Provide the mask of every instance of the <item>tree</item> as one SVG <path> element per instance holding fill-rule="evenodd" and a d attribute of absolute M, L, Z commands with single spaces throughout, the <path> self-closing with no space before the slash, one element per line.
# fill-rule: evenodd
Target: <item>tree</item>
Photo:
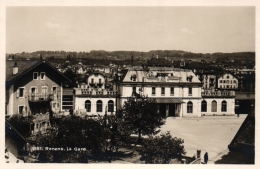
<path fill-rule="evenodd" d="M 151 135 L 148 139 L 144 140 L 143 145 L 139 153 L 141 156 L 141 160 L 146 162 L 147 163 L 156 164 L 154 163 L 165 164 L 170 163 L 171 159 L 177 158 L 180 159 L 182 155 L 185 155 L 186 153 L 183 145 L 184 141 L 183 139 L 177 138 L 176 137 L 172 138 L 169 131 L 165 134 L 161 134 L 160 136 L 157 136 L 153 137 Z"/>
<path fill-rule="evenodd" d="M 58 122 L 56 127 L 44 134 L 38 136 L 37 139 L 38 144 L 43 147 L 69 147 L 73 150 L 64 152 L 65 151 L 60 152 L 60 151 L 55 152 L 51 151 L 51 155 L 43 151 L 40 151 L 40 156 L 42 161 L 46 161 L 58 162 L 62 162 L 66 161 L 71 162 L 87 162 L 87 156 L 91 155 L 100 154 L 104 153 L 105 142 L 104 131 L 102 126 L 98 120 L 83 118 L 76 116 L 72 116 L 68 117 L 64 117 Z M 81 148 L 85 148 L 85 150 L 75 152 L 74 147 Z M 50 156 L 54 156 L 52 160 L 48 160 Z"/>
<path fill-rule="evenodd" d="M 117 119 L 120 119 L 126 123 L 125 127 L 137 132 L 140 140 L 141 136 L 142 135 L 146 135 L 157 134 L 160 130 L 157 128 L 164 124 L 165 124 L 165 120 L 163 118 L 158 112 L 158 106 L 156 103 L 155 99 L 153 99 L 145 97 L 138 97 L 138 94 L 136 98 L 132 97 L 128 98 L 128 99 L 124 104 L 123 108 L 119 110 L 116 114 L 117 114 Z"/>

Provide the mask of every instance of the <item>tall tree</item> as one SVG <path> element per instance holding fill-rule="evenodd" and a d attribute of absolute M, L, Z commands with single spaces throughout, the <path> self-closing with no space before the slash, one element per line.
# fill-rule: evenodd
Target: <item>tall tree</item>
<path fill-rule="evenodd" d="M 117 119 L 120 119 L 125 122 L 126 126 L 124 127 L 128 127 L 130 130 L 138 132 L 137 133 L 140 140 L 141 136 L 142 135 L 147 135 L 156 134 L 161 131 L 158 129 L 161 125 L 165 124 L 165 120 L 163 118 L 158 112 L 158 106 L 156 103 L 155 99 L 153 99 L 145 97 L 140 97 L 136 96 L 138 97 L 130 97 L 124 104 L 123 108 L 118 111 L 117 114 Z"/>

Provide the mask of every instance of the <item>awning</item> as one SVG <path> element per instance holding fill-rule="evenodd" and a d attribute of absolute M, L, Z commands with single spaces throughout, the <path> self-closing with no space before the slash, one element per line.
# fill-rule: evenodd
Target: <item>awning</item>
<path fill-rule="evenodd" d="M 156 102 L 159 103 L 184 103 L 181 99 L 177 98 L 156 98 Z"/>

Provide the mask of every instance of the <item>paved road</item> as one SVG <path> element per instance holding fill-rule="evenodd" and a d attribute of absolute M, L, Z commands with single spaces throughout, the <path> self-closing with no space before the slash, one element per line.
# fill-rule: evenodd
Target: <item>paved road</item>
<path fill-rule="evenodd" d="M 209 158 L 209 163 L 213 163 L 219 159 L 223 155 L 228 153 L 228 146 L 231 142 L 240 127 L 247 115 L 240 115 L 240 117 L 234 116 L 204 116 L 200 118 L 178 118 L 168 117 L 166 120 L 166 124 L 161 128 L 161 132 L 171 131 L 170 132 L 172 136 L 184 139 L 184 146 L 188 156 L 192 156 L 198 151 L 196 150 L 201 150 L 201 155 L 203 159 L 205 152 L 208 152 Z"/>

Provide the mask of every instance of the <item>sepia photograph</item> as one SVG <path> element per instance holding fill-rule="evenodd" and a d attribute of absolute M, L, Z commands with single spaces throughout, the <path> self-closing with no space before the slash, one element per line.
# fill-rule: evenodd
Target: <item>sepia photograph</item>
<path fill-rule="evenodd" d="M 63 163 L 86 164 L 149 164 L 208 165 L 231 164 L 255 165 L 255 137 L 256 39 L 256 6 L 101 6 L 5 6 L 5 53 L 1 58 L 5 66 L 4 72 L 5 86 L 3 102 L 5 101 L 5 131 L 4 140 L 5 156 L 4 163 Z"/>

